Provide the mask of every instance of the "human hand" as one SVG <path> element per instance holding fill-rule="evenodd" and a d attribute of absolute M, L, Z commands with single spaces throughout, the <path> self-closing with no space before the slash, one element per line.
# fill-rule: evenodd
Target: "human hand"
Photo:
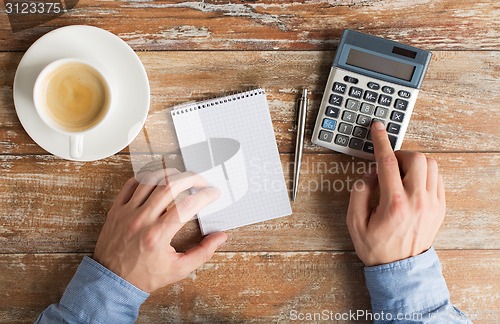
<path fill-rule="evenodd" d="M 366 266 L 371 266 L 393 262 L 420 254 L 430 248 L 437 233 L 444 219 L 446 206 L 443 178 L 439 173 L 436 161 L 418 152 L 404 151 L 393 152 L 384 127 L 382 123 L 376 122 L 371 129 L 371 133 L 378 172 L 372 172 L 356 182 L 352 189 L 347 216 L 347 224 L 357 255 Z M 378 205 L 374 208 L 370 208 L 370 200 L 378 185 L 380 189 L 380 197 Z"/>
<path fill-rule="evenodd" d="M 143 291 L 150 292 L 182 279 L 211 258 L 218 247 L 227 240 L 227 236 L 224 232 L 213 233 L 207 236 L 196 246 L 184 253 L 178 253 L 171 245 L 171 240 L 181 227 L 205 206 L 216 200 L 219 196 L 219 191 L 214 188 L 206 188 L 207 184 L 201 176 L 188 172 L 180 173 L 176 168 L 144 173 L 138 181 L 134 178 L 129 179 L 117 196 L 113 205 L 110 210 L 96 245 L 93 258 L 98 262 Z M 168 207 L 180 193 L 193 187 L 201 190 L 183 198 L 173 206 Z"/>

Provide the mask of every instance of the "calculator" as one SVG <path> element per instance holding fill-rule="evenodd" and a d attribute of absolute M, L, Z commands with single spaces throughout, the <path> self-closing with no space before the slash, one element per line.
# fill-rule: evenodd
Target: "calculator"
<path fill-rule="evenodd" d="M 312 137 L 312 142 L 335 151 L 366 159 L 374 160 L 374 150 L 370 135 L 370 126 L 375 121 L 380 121 L 385 125 L 392 148 L 397 151 L 401 146 L 422 81 L 430 61 L 431 52 L 378 37 L 351 30 L 344 30 L 330 72 L 318 113 Z"/>

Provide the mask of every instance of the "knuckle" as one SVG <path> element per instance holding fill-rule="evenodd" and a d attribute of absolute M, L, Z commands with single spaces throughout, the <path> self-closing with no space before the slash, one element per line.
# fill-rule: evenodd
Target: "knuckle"
<path fill-rule="evenodd" d="M 385 155 L 380 158 L 379 163 L 383 166 L 396 166 L 398 165 L 398 161 L 395 155 L 391 154 L 389 155 Z"/>
<path fill-rule="evenodd" d="M 428 205 L 427 197 L 426 197 L 424 192 L 419 192 L 421 193 L 417 193 L 417 199 L 416 199 L 414 208 L 417 215 L 426 215 L 426 209 Z"/>
<path fill-rule="evenodd" d="M 423 153 L 419 152 L 414 152 L 413 155 L 413 160 L 420 164 L 422 164 L 426 163 L 427 159 L 427 158 Z"/>
<path fill-rule="evenodd" d="M 178 208 L 177 208 L 180 213 L 192 210 L 195 208 L 196 208 L 197 202 L 194 196 L 190 195 L 191 196 L 184 197 L 178 204 Z"/>
<path fill-rule="evenodd" d="M 405 207 L 405 203 L 403 197 L 400 193 L 394 193 L 390 196 L 389 200 L 390 204 L 390 214 L 393 215 L 401 215 L 404 211 Z"/>
<path fill-rule="evenodd" d="M 128 229 L 128 233 L 132 234 L 138 232 L 141 228 L 143 223 L 141 217 L 135 217 L 135 218 L 131 220 L 127 227 Z"/>
<path fill-rule="evenodd" d="M 352 193 L 350 194 L 356 194 L 357 192 L 361 192 L 365 191 L 366 187 L 366 182 L 362 179 L 357 179 L 353 184 L 352 189 Z"/>
<path fill-rule="evenodd" d="M 155 248 L 160 240 L 161 234 L 157 229 L 149 229 L 145 234 L 143 238 L 143 243 L 145 247 L 149 250 L 151 250 Z"/>

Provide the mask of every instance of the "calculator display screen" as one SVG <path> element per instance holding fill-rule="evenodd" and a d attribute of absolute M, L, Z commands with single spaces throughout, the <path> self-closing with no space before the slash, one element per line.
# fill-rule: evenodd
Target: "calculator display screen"
<path fill-rule="evenodd" d="M 346 64 L 360 68 L 383 74 L 404 80 L 411 81 L 415 68 L 415 66 L 403 63 L 375 55 L 353 49 L 350 49 L 346 62 Z"/>

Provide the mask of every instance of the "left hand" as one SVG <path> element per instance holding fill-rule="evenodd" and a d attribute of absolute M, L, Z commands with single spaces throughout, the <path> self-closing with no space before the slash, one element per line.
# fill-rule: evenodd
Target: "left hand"
<path fill-rule="evenodd" d="M 207 236 L 196 246 L 184 253 L 178 253 L 171 245 L 171 240 L 184 224 L 188 221 L 204 207 L 219 198 L 219 191 L 214 188 L 207 188 L 207 183 L 201 176 L 188 172 L 181 173 L 175 169 L 168 169 L 155 172 L 149 172 L 144 175 L 139 183 L 135 178 L 129 179 L 118 195 L 108 215 L 97 242 L 93 258 L 104 266 L 143 291 L 150 292 L 182 279 L 204 263 L 210 260 L 218 247 L 227 240 L 227 236 L 224 232 L 213 233 Z M 191 188 L 201 189 L 194 194 L 186 196 L 172 207 L 166 209 L 180 193 Z"/>

